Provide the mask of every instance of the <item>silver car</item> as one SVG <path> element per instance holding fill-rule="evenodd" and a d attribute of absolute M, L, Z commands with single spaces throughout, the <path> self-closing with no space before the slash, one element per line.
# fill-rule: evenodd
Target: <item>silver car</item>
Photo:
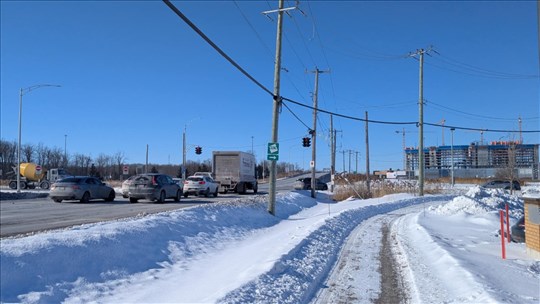
<path fill-rule="evenodd" d="M 113 188 L 107 185 L 97 178 L 88 176 L 74 176 L 58 180 L 52 185 L 49 196 L 52 200 L 58 203 L 62 202 L 64 200 L 78 200 L 82 203 L 87 203 L 93 199 L 103 199 L 108 202 L 115 200 L 115 192 Z"/>
<path fill-rule="evenodd" d="M 215 197 L 219 196 L 218 195 L 219 184 L 214 181 L 211 177 L 207 176 L 189 176 L 184 183 L 184 197 L 188 197 L 189 194 L 196 195 L 203 195 L 207 197 L 211 194 Z"/>
<path fill-rule="evenodd" d="M 167 199 L 171 198 L 176 202 L 180 201 L 182 194 L 182 188 L 168 175 L 156 173 L 148 173 L 144 174 L 140 174 L 135 177 L 129 186 L 128 195 L 131 203 L 136 203 L 140 199 L 145 199 L 162 203 Z"/>

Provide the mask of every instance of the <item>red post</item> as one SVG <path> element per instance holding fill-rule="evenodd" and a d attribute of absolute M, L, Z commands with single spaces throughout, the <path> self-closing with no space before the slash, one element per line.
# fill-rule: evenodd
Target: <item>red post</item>
<path fill-rule="evenodd" d="M 507 240 L 509 244 L 511 242 L 511 238 L 509 222 L 509 206 L 507 202 L 505 207 L 506 209 L 506 222 L 507 236 Z"/>
<path fill-rule="evenodd" d="M 500 210 L 500 224 L 501 230 L 500 228 L 501 233 L 501 237 L 502 253 L 502 259 L 506 259 L 505 245 L 504 232 L 504 211 L 502 210 Z"/>

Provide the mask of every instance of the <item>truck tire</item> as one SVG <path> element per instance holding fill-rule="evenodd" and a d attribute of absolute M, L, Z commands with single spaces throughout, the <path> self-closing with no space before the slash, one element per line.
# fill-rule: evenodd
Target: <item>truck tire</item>
<path fill-rule="evenodd" d="M 42 181 L 40 184 L 40 188 L 46 190 L 50 188 L 50 183 L 47 181 Z"/>
<path fill-rule="evenodd" d="M 20 188 L 22 189 L 26 189 L 27 187 L 27 183 L 23 181 L 21 181 L 20 184 Z"/>
<path fill-rule="evenodd" d="M 258 190 L 258 184 L 256 181 L 253 187 L 253 190 L 254 194 L 257 194 Z"/>
<path fill-rule="evenodd" d="M 10 189 L 17 189 L 17 182 L 15 181 L 10 181 L 9 186 Z"/>
<path fill-rule="evenodd" d="M 246 187 L 245 183 L 241 182 L 237 184 L 237 193 L 240 194 L 245 194 L 246 192 Z"/>

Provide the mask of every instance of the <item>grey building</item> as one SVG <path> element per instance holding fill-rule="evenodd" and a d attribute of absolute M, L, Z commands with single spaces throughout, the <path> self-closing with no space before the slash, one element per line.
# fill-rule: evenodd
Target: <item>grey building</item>
<path fill-rule="evenodd" d="M 468 178 L 472 177 L 485 178 L 493 177 L 500 171 L 512 168 L 518 178 L 527 178 L 538 179 L 539 173 L 539 144 L 522 144 L 518 142 L 496 141 L 486 145 L 479 145 L 475 143 L 468 145 L 441 146 L 424 148 L 424 152 L 425 174 L 426 178 L 434 178 L 450 176 L 453 164 L 454 176 L 459 177 Z M 404 152 L 406 161 L 406 170 L 418 174 L 419 162 L 417 148 L 406 148 Z"/>

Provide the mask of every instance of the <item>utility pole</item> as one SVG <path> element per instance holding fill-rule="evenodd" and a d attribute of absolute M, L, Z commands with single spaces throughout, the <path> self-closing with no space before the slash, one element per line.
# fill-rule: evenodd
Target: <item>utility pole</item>
<path fill-rule="evenodd" d="M 519 127 L 519 144 L 523 144 L 522 129 L 522 120 L 520 115 L 518 119 Z"/>
<path fill-rule="evenodd" d="M 281 60 L 282 22 L 283 24 L 283 8 L 284 0 L 279 0 L 277 13 L 278 13 L 277 25 L 276 46 L 275 60 L 274 77 L 273 106 L 272 132 L 271 141 L 273 143 L 278 143 L 278 132 L 279 112 L 282 100 L 280 94 L 280 82 Z M 268 211 L 270 214 L 275 215 L 276 187 L 276 160 L 270 160 L 270 166 L 269 195 Z"/>
<path fill-rule="evenodd" d="M 347 151 L 343 150 L 342 149 L 343 157 L 343 172 L 346 172 L 345 161 L 345 152 Z"/>
<path fill-rule="evenodd" d="M 371 194 L 370 185 L 370 171 L 369 152 L 369 145 L 368 126 L 368 113 L 366 110 L 365 115 L 365 128 L 366 148 L 366 182 L 368 193 L 369 194 Z"/>
<path fill-rule="evenodd" d="M 148 173 L 148 156 L 149 150 L 149 146 L 147 143 L 146 150 L 146 162 L 145 169 L 145 173 Z"/>
<path fill-rule="evenodd" d="M 358 170 L 358 155 L 359 151 L 355 151 L 356 161 L 355 166 L 356 164 L 355 168 L 355 172 L 357 175 L 359 171 Z"/>
<path fill-rule="evenodd" d="M 312 139 L 312 162 L 313 166 L 311 168 L 311 197 L 314 198 L 316 197 L 316 139 L 317 135 L 316 131 L 317 123 L 318 96 L 318 81 L 320 73 L 327 73 L 330 71 L 324 71 L 320 70 L 316 67 L 314 71 L 310 72 L 315 73 L 315 82 L 313 98 L 313 127 L 311 131 L 310 131 Z"/>
<path fill-rule="evenodd" d="M 420 49 L 415 52 L 416 53 L 409 55 L 413 57 L 417 55 L 419 56 L 419 99 L 418 103 L 419 107 L 419 120 L 418 124 L 419 132 L 419 140 L 418 138 L 419 145 L 418 150 L 419 168 L 419 178 L 418 176 L 419 184 L 419 196 L 424 196 L 424 176 L 425 178 L 424 169 L 424 145 L 423 138 L 424 140 L 423 121 L 423 86 L 423 72 L 424 54 L 428 53 L 432 51 L 431 46 L 428 50 Z"/>
<path fill-rule="evenodd" d="M 186 179 L 186 131 L 187 127 L 186 124 L 184 129 L 183 136 L 183 153 L 182 170 L 182 178 L 184 182 Z"/>
<path fill-rule="evenodd" d="M 331 113 L 330 118 L 330 139 L 331 159 L 331 163 L 330 167 L 331 179 L 330 191 L 333 193 L 334 189 L 334 185 L 335 167 L 335 132 L 333 128 L 333 116 Z"/>
<path fill-rule="evenodd" d="M 348 172 L 350 175 L 351 171 L 351 155 L 353 151 L 352 150 L 348 150 L 349 159 L 348 166 Z"/>

